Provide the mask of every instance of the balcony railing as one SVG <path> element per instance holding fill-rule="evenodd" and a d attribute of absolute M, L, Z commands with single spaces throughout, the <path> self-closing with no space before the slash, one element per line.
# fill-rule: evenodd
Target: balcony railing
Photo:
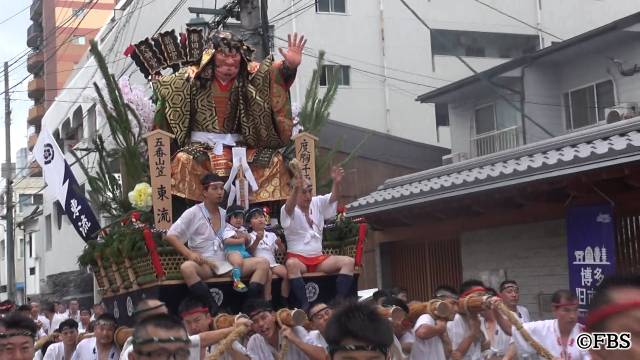
<path fill-rule="evenodd" d="M 31 74 L 41 71 L 44 60 L 44 56 L 42 51 L 38 51 L 32 53 L 28 55 L 27 65 L 27 69 Z"/>
<path fill-rule="evenodd" d="M 514 126 L 512 127 L 479 135 L 471 139 L 471 148 L 472 156 L 475 157 L 481 156 L 497 152 L 516 148 L 520 146 L 520 131 L 518 126 Z"/>
<path fill-rule="evenodd" d="M 39 21 L 41 18 L 43 5 L 41 0 L 33 0 L 33 1 L 30 7 L 30 19 L 33 21 Z"/>
<path fill-rule="evenodd" d="M 30 25 L 27 31 L 27 46 L 31 48 L 39 48 L 42 43 L 42 37 L 43 31 L 42 27 L 40 23 L 34 23 Z"/>
<path fill-rule="evenodd" d="M 35 78 L 30 80 L 28 84 L 27 93 L 29 97 L 30 98 L 35 100 L 42 97 L 44 93 L 45 89 L 45 85 L 44 80 L 43 78 Z"/>
<path fill-rule="evenodd" d="M 29 109 L 27 121 L 29 125 L 32 125 L 37 127 L 40 125 L 40 121 L 43 117 L 45 113 L 45 108 L 44 104 L 39 104 L 33 106 Z"/>

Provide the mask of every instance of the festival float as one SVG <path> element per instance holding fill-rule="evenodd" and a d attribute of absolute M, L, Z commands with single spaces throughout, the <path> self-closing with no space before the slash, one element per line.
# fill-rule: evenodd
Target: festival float
<path fill-rule="evenodd" d="M 132 45 L 126 51 L 153 86 L 152 100 L 145 89 L 128 83 L 125 78 L 118 82 L 110 73 L 96 43 L 92 43 L 91 51 L 104 78 L 104 84 L 93 83 L 109 132 L 104 135 L 97 135 L 93 142 L 97 157 L 97 172 L 82 168 L 91 189 L 89 196 L 92 207 L 101 214 L 103 227 L 90 239 L 78 260 L 79 266 L 91 268 L 104 304 L 123 325 L 131 323 L 135 304 L 143 298 L 158 298 L 174 310 L 188 292 L 180 273 L 180 265 L 186 260 L 164 240 L 164 234 L 185 209 L 202 200 L 199 179 L 206 172 L 214 172 L 229 179 L 225 185 L 227 204 L 235 203 L 244 207 L 259 206 L 270 216 L 270 229 L 285 240 L 277 218 L 289 192 L 289 183 L 292 177 L 291 160 L 297 159 L 297 168 L 316 188 L 331 188 L 321 177 L 329 168 L 334 152 L 321 157 L 317 151 L 318 139 L 314 135 L 328 117 L 328 108 L 337 88 L 335 83 L 329 85 L 323 98 L 318 95 L 319 73 L 315 70 L 299 115 L 294 120 L 288 89 L 295 78 L 295 71 L 270 56 L 258 63 L 252 61 L 252 49 L 231 33 L 217 32 L 207 35 L 200 29 L 188 28 L 184 34 L 166 31 Z M 326 254 L 355 257 L 357 279 L 367 227 L 363 220 L 346 218 L 342 206 L 336 218 L 324 227 L 323 247 Z M 245 294 L 233 291 L 231 276 L 222 276 L 206 280 L 211 292 L 222 310 L 236 314 L 241 308 Z M 320 273 L 304 274 L 309 301 L 330 301 L 335 295 L 335 277 Z M 212 65 L 215 49 L 231 49 L 240 46 L 241 62 Z M 219 81 L 225 70 L 235 74 L 230 88 Z M 272 291 L 275 301 L 279 295 L 279 280 L 275 277 Z M 119 169 L 119 176 L 113 174 L 113 168 Z M 279 254 L 278 261 L 284 261 L 284 254 Z M 318 70 L 324 57 L 320 54 Z M 301 125 L 304 130 L 294 135 Z"/>

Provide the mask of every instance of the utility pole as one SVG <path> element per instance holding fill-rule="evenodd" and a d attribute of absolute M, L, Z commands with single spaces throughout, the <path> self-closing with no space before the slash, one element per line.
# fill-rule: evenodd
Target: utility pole
<path fill-rule="evenodd" d="M 266 57 L 269 53 L 269 46 L 268 42 L 269 32 L 269 28 L 267 16 L 267 0 L 239 0 L 240 10 L 240 20 L 243 33 L 248 34 L 245 41 L 250 45 L 256 49 L 255 56 L 255 60 L 260 61 Z"/>
<path fill-rule="evenodd" d="M 4 62 L 5 97 L 5 134 L 6 152 L 5 171 L 4 176 L 6 180 L 6 194 L 5 198 L 6 208 L 7 256 L 7 263 L 8 299 L 16 301 L 15 257 L 13 213 L 13 207 L 12 172 L 10 135 L 11 117 L 11 113 L 9 89 L 9 69 L 8 62 Z"/>

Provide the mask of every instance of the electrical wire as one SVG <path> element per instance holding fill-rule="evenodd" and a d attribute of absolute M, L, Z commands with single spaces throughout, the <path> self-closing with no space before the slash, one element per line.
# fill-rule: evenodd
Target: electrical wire
<path fill-rule="evenodd" d="M 29 9 L 31 5 L 29 5 L 24 8 L 20 10 L 16 13 L 1 21 L 0 20 L 0 25 L 1 25 L 12 19 Z"/>
<path fill-rule="evenodd" d="M 498 13 L 503 15 L 516 21 L 528 27 L 538 31 L 545 34 L 549 35 L 561 41 L 565 41 L 562 38 L 542 29 L 541 28 L 530 24 L 510 14 L 491 5 L 483 2 L 479 0 L 474 0 L 474 1 L 487 7 L 493 10 Z"/>

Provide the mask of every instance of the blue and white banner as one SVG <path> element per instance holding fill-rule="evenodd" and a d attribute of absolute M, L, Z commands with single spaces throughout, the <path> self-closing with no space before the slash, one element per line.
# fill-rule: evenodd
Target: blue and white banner
<path fill-rule="evenodd" d="M 567 217 L 567 234 L 569 277 L 570 289 L 575 292 L 579 302 L 579 307 L 581 318 L 585 315 L 596 289 L 607 276 L 616 273 L 615 221 L 612 206 L 608 204 L 598 205 L 573 207 L 568 210 Z"/>
<path fill-rule="evenodd" d="M 100 227 L 99 223 L 87 200 L 82 192 L 74 175 L 61 150 L 55 140 L 51 135 L 48 130 L 42 129 L 33 150 L 34 156 L 42 169 L 44 179 L 47 186 L 47 191 L 51 191 L 62 206 L 69 220 L 77 232 L 84 241 L 88 241 L 99 231 Z"/>

